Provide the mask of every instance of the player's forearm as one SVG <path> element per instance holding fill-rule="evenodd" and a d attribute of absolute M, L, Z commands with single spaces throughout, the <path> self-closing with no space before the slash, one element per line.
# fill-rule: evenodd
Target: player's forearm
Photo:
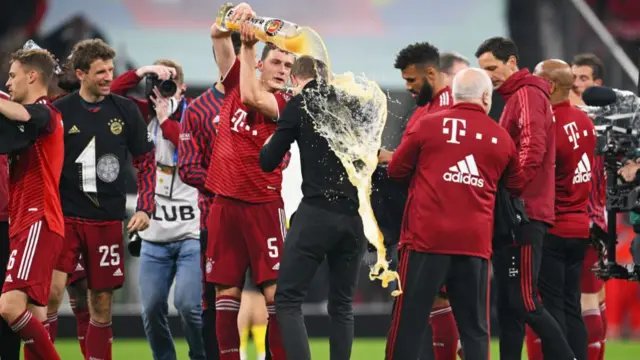
<path fill-rule="evenodd" d="M 124 96 L 132 89 L 136 87 L 143 77 L 138 75 L 135 70 L 131 70 L 122 74 L 114 79 L 110 87 L 111 92 L 118 95 Z"/>
<path fill-rule="evenodd" d="M 167 119 L 161 125 L 163 133 L 163 137 L 170 141 L 174 147 L 178 148 L 179 144 L 180 130 L 180 124 L 179 122 Z"/>
<path fill-rule="evenodd" d="M 133 165 L 137 170 L 137 179 L 138 197 L 136 211 L 142 211 L 151 216 L 155 209 L 155 201 L 156 169 L 156 165 L 154 151 L 150 151 L 133 159 Z"/>
<path fill-rule="evenodd" d="M 0 99 L 0 113 L 10 120 L 24 122 L 28 122 L 31 118 L 31 116 L 24 106 L 18 103 L 4 99 Z"/>
<path fill-rule="evenodd" d="M 261 88 L 255 73 L 256 66 L 256 50 L 254 46 L 250 47 L 243 45 L 240 51 L 240 80 L 239 84 L 241 100 L 245 105 L 253 108 L 257 108 L 259 104 Z"/>
<path fill-rule="evenodd" d="M 230 36 L 231 32 L 227 33 L 221 33 L 221 35 L 217 37 L 212 37 L 213 45 L 214 57 L 217 65 L 220 77 L 226 77 L 233 65 L 236 59 L 233 43 Z"/>
<path fill-rule="evenodd" d="M 197 161 L 193 163 L 189 162 L 187 163 L 179 162 L 179 166 L 178 170 L 180 178 L 184 183 L 190 186 L 195 188 L 201 192 L 206 192 L 205 185 L 206 180 L 207 170 L 198 165 L 201 163 L 197 159 L 193 159 Z"/>
<path fill-rule="evenodd" d="M 265 172 L 272 172 L 281 165 L 290 149 L 291 143 L 296 139 L 292 129 L 278 129 L 271 140 L 262 147 L 260 154 L 260 167 Z"/>

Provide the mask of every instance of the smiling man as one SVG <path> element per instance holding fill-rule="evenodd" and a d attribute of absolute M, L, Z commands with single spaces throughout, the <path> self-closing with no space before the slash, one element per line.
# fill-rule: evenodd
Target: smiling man
<path fill-rule="evenodd" d="M 62 112 L 64 120 L 64 164 L 60 185 L 62 208 L 65 219 L 65 242 L 53 275 L 49 313 L 58 311 L 52 304 L 60 305 L 68 275 L 73 273 L 82 251 L 88 284 L 90 323 L 85 336 L 86 358 L 107 359 L 111 353 L 112 334 L 111 323 L 112 298 L 114 290 L 123 286 L 125 270 L 123 244 L 123 221 L 126 215 L 126 168 L 132 160 L 137 170 L 138 198 L 136 212 L 128 222 L 127 230 L 131 233 L 144 230 L 149 226 L 149 219 L 155 208 L 156 161 L 153 143 L 139 109 L 133 101 L 111 93 L 110 88 L 113 77 L 115 51 L 100 39 L 82 40 L 74 46 L 72 61 L 76 76 L 80 82 L 80 90 L 57 100 L 54 105 Z"/>

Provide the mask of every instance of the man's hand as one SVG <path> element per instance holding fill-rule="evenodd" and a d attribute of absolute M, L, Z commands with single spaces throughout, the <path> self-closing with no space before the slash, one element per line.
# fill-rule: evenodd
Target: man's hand
<path fill-rule="evenodd" d="M 160 80 L 168 80 L 176 76 L 176 69 L 162 65 L 147 65 L 149 66 L 144 66 L 136 70 L 136 75 L 141 78 L 148 74 L 155 73 Z"/>
<path fill-rule="evenodd" d="M 380 149 L 380 151 L 378 157 L 378 164 L 380 165 L 387 164 L 391 161 L 393 154 L 393 152 L 384 149 Z"/>
<path fill-rule="evenodd" d="M 233 13 L 230 19 L 230 23 L 237 23 L 244 22 L 256 16 L 255 12 L 252 9 L 249 4 L 243 2 L 239 4 L 233 8 Z"/>
<path fill-rule="evenodd" d="M 148 215 L 145 212 L 139 211 L 132 216 L 127 226 L 127 229 L 129 233 L 133 232 L 142 231 L 146 230 L 149 226 L 149 222 L 150 220 Z"/>
<path fill-rule="evenodd" d="M 240 31 L 241 37 L 241 41 L 243 45 L 249 47 L 253 47 L 258 41 L 258 40 L 255 34 L 254 28 L 250 23 L 244 22 L 241 25 Z"/>
<path fill-rule="evenodd" d="M 156 117 L 161 125 L 169 118 L 170 114 L 170 98 L 166 98 L 161 95 L 157 87 L 156 86 L 153 90 L 155 97 L 151 97 L 151 101 L 153 102 L 156 114 Z"/>
<path fill-rule="evenodd" d="M 618 171 L 618 174 L 621 175 L 626 182 L 631 182 L 635 180 L 636 178 L 637 171 L 640 170 L 640 164 L 633 162 L 630 161 L 622 168 Z"/>

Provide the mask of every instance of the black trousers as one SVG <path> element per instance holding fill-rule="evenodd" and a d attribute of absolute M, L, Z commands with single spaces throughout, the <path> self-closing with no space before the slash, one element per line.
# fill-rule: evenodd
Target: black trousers
<path fill-rule="evenodd" d="M 326 259 L 329 270 L 329 282 L 328 313 L 330 317 L 330 360 L 350 360 L 354 333 L 354 318 L 352 306 L 366 241 L 360 216 L 345 215 L 302 203 L 300 204 L 285 240 L 278 278 L 275 299 L 276 312 L 283 342 L 288 359 L 303 360 L 310 360 L 311 356 L 308 339 L 301 308 L 307 294 L 308 288 L 320 264 Z"/>
<path fill-rule="evenodd" d="M 401 250 L 400 255 L 399 271 L 404 293 L 396 298 L 391 327 L 389 331 L 386 352 L 386 360 L 417 359 L 422 349 L 428 347 L 433 355 L 433 347 L 432 340 L 422 343 L 425 330 L 429 328 L 429 317 L 433 303 L 442 286 L 446 284 L 453 313 L 459 329 L 465 360 L 489 360 L 490 343 L 489 326 L 489 261 L 478 257 L 455 255 L 431 254 L 405 250 Z"/>
<path fill-rule="evenodd" d="M 548 234 L 545 238 L 543 246 L 543 253 L 538 285 L 544 306 L 557 321 L 565 336 L 577 360 L 587 360 L 587 349 L 588 345 L 587 330 L 581 312 L 581 276 L 585 252 L 589 242 L 589 239 L 570 239 Z M 542 342 L 543 354 L 550 359 L 553 353 L 544 342 Z"/>
<path fill-rule="evenodd" d="M 207 360 L 220 360 L 219 348 L 216 331 L 216 318 L 215 297 L 216 299 L 215 285 L 207 282 L 203 279 L 204 285 L 204 300 L 207 308 L 203 310 L 202 315 L 203 326 L 202 330 L 205 347 L 205 353 Z M 205 229 L 201 229 L 200 235 L 202 270 L 206 269 L 206 251 L 208 240 L 208 231 Z"/>
<path fill-rule="evenodd" d="M 559 324 L 543 306 L 538 294 L 538 280 L 542 259 L 542 244 L 547 231 L 547 225 L 537 221 L 532 221 L 520 228 L 516 234 L 518 245 L 505 246 L 495 250 L 493 255 L 494 273 L 497 288 L 498 318 L 500 329 L 500 360 L 520 360 L 525 332 L 524 323 L 528 324 L 543 342 L 554 360 L 573 360 L 574 356 Z"/>
<path fill-rule="evenodd" d="M 18 334 L 14 333 L 10 326 L 6 323 L 4 319 L 0 318 L 0 360 L 20 360 L 20 352 L 21 340 Z M 8 222 L 0 222 L 0 289 L 2 288 L 5 278 L 7 265 L 10 254 L 9 231 L 9 226 Z"/>

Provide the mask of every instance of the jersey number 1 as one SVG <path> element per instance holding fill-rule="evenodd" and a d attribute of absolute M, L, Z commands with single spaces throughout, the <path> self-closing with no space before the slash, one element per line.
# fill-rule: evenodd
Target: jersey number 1
<path fill-rule="evenodd" d="M 95 137 L 93 137 L 82 152 L 74 162 L 81 165 L 82 190 L 86 193 L 97 193 L 96 152 L 96 148 Z"/>

